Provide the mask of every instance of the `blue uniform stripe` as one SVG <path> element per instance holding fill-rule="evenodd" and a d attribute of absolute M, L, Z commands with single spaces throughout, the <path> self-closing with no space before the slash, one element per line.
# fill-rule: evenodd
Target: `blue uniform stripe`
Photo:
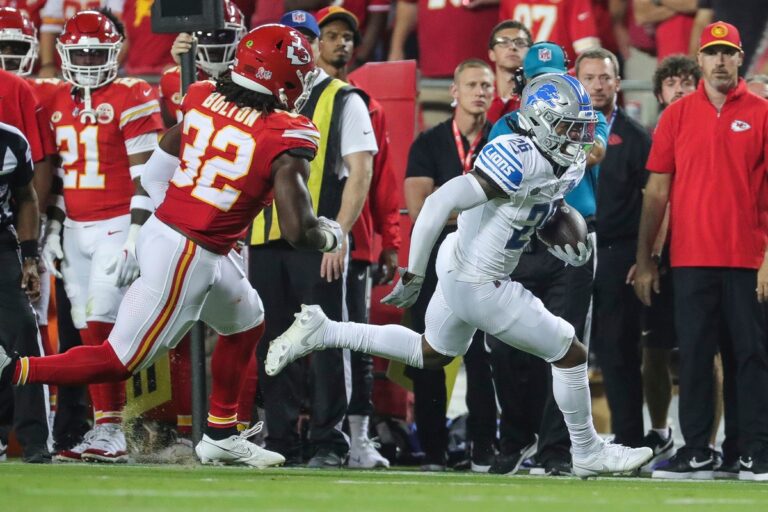
<path fill-rule="evenodd" d="M 518 159 L 502 144 L 494 144 L 494 148 L 502 152 L 510 159 L 511 159 L 514 164 L 516 164 L 516 170 L 519 172 L 522 168 L 522 164 L 519 159 Z"/>
<path fill-rule="evenodd" d="M 515 191 L 519 188 L 519 182 L 515 184 L 514 176 L 507 175 L 497 168 L 495 164 L 489 160 L 481 153 L 479 160 L 482 166 L 481 169 L 487 173 L 490 178 L 495 178 L 499 185 L 506 190 Z M 518 172 L 517 176 L 521 176 Z"/>

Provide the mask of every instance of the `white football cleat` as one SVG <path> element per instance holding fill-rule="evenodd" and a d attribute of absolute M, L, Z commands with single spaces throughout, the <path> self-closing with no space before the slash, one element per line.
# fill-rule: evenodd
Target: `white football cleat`
<path fill-rule="evenodd" d="M 86 432 L 81 442 L 71 448 L 59 451 L 53 456 L 53 460 L 60 462 L 83 462 L 82 456 L 83 452 L 89 448 L 93 440 L 95 439 L 99 425 L 95 425 L 94 428 Z"/>
<path fill-rule="evenodd" d="M 196 446 L 195 451 L 202 464 L 223 465 L 244 465 L 261 468 L 284 465 L 285 459 L 281 454 L 267 450 L 247 440 L 251 436 L 261 430 L 263 422 L 259 422 L 253 427 L 223 440 L 215 440 L 204 434 L 202 439 Z"/>
<path fill-rule="evenodd" d="M 322 341 L 323 336 L 328 319 L 320 307 L 316 305 L 302 305 L 301 312 L 295 314 L 296 321 L 281 335 L 271 341 L 265 363 L 265 370 L 268 375 L 273 376 L 277 374 L 292 362 L 310 353 L 324 348 Z"/>
<path fill-rule="evenodd" d="M 573 455 L 572 460 L 574 475 L 584 478 L 601 474 L 624 473 L 633 471 L 639 468 L 653 457 L 653 450 L 647 447 L 631 448 L 607 442 L 603 442 L 597 450 L 583 455 Z"/>
<path fill-rule="evenodd" d="M 83 461 L 90 462 L 119 463 L 124 463 L 128 461 L 127 446 L 125 436 L 121 425 L 116 423 L 96 424 L 94 437 L 90 440 L 90 444 L 82 453 L 81 457 Z"/>
<path fill-rule="evenodd" d="M 378 452 L 377 448 L 380 448 L 380 443 L 366 437 L 361 439 L 352 439 L 351 442 L 348 464 L 350 468 L 366 469 L 383 468 L 389 468 L 390 462 Z"/>

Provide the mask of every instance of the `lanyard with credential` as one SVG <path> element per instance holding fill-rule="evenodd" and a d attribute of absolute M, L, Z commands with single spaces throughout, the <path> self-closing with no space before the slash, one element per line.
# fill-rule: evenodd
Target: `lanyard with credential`
<path fill-rule="evenodd" d="M 456 123 L 455 118 L 452 123 L 452 126 L 455 143 L 460 160 L 462 164 L 462 170 L 464 174 L 471 170 L 472 157 L 483 136 L 483 129 L 479 132 L 475 139 L 471 144 L 468 152 L 465 152 L 461 134 Z"/>

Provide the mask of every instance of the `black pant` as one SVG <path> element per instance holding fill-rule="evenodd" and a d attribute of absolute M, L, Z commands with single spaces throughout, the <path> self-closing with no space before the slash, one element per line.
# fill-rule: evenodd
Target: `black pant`
<path fill-rule="evenodd" d="M 502 411 L 500 448 L 503 454 L 510 454 L 533 442 L 535 433 L 539 434 L 537 459 L 542 463 L 552 458 L 570 458 L 570 438 L 561 413 L 552 393 L 551 366 L 541 359 L 516 349 L 491 336 L 486 337 L 490 349 L 497 392 Z M 524 286 L 542 301 L 549 311 L 563 318 L 574 326 L 578 338 L 582 340 L 592 291 L 592 262 L 580 267 L 566 266 L 559 260 L 546 251 L 546 247 L 536 240 L 532 240 L 529 252 L 523 253 L 517 268 L 511 277 Z"/>
<path fill-rule="evenodd" d="M 712 372 L 713 358 L 717 349 L 717 322 L 723 321 L 730 336 L 722 336 L 722 348 L 726 404 L 735 395 L 737 400 L 738 445 L 743 456 L 768 447 L 768 352 L 764 309 L 756 300 L 756 271 L 751 269 L 723 268 L 672 268 L 675 291 L 675 324 L 680 352 L 679 375 L 680 392 L 679 413 L 682 432 L 687 446 L 698 448 L 707 448 L 713 419 L 712 396 L 713 391 Z M 729 384 L 735 381 L 735 393 Z M 728 425 L 728 409 L 726 405 L 726 425 Z M 729 378 L 735 370 L 735 380 Z"/>
<path fill-rule="evenodd" d="M 86 386 L 57 386 L 56 413 L 53 428 L 53 434 L 56 452 L 70 448 L 79 443 L 83 436 L 90 428 L 88 421 L 92 415 Z M 63 280 L 56 279 L 55 293 L 59 342 L 59 352 L 63 353 L 71 348 L 82 345 L 79 332 L 74 326 L 72 319 L 69 299 L 64 289 Z"/>
<path fill-rule="evenodd" d="M 447 407 L 447 396 L 444 370 L 420 369 L 410 367 L 406 370 L 413 382 L 414 400 L 414 414 L 419 440 L 426 456 L 425 463 L 443 464 L 448 442 L 448 434 L 445 418 Z M 492 446 L 495 440 L 496 420 L 496 407 L 491 370 L 488 356 L 484 348 L 483 333 L 477 332 L 464 359 L 467 376 L 468 437 L 474 446 L 484 448 Z M 437 285 L 438 280 L 435 269 L 435 264 L 439 247 L 447 235 L 455 231 L 456 227 L 448 226 L 441 234 L 430 256 L 424 281 L 419 297 L 414 305 L 410 308 L 411 326 L 414 331 L 423 333 L 425 329 L 425 316 L 427 307 Z"/>
<path fill-rule="evenodd" d="M 22 275 L 21 263 L 15 236 L 6 232 L 0 235 L 0 313 L 0 343 L 9 352 L 17 352 L 22 356 L 40 357 L 42 349 L 33 309 L 27 296 L 20 286 Z M 49 435 L 46 398 L 43 385 L 36 384 L 16 387 L 8 386 L 0 390 L 0 435 L 6 442 L 11 425 L 26 457 L 47 450 L 47 442 Z"/>
<path fill-rule="evenodd" d="M 257 348 L 261 394 L 263 398 L 268 432 L 266 443 L 269 449 L 295 459 L 301 454 L 301 446 L 297 426 L 303 398 L 307 395 L 311 412 L 309 440 L 315 449 L 329 448 L 344 456 L 348 451 L 348 442 L 339 427 L 346 413 L 347 401 L 343 350 L 333 349 L 316 352 L 289 365 L 277 376 L 269 377 L 263 369 L 269 343 L 260 343 Z M 295 250 L 286 243 L 279 241 L 262 246 L 250 247 L 249 271 L 250 281 L 261 297 L 265 308 L 265 340 L 271 340 L 284 332 L 294 320 L 294 313 L 300 311 L 301 304 L 318 304 L 329 318 L 338 321 L 343 321 L 343 305 L 344 279 L 329 282 L 320 278 L 321 253 Z"/>
<path fill-rule="evenodd" d="M 633 287 L 625 283 L 627 273 L 636 260 L 636 240 L 626 240 L 599 246 L 595 284 L 596 329 L 592 347 L 603 374 L 604 384 L 611 413 L 612 427 L 617 443 L 634 447 L 642 445 L 644 435 L 642 410 L 643 404 L 640 339 L 642 305 L 635 295 Z M 709 405 L 712 401 L 710 392 Z"/>
<path fill-rule="evenodd" d="M 352 389 L 347 414 L 352 415 L 371 416 L 375 410 L 372 401 L 373 383 L 374 379 L 373 372 L 373 358 L 368 354 L 357 352 L 351 352 Z M 370 263 L 365 261 L 352 260 L 349 265 L 347 281 L 346 297 L 349 322 L 368 323 L 369 319 L 370 284 Z"/>

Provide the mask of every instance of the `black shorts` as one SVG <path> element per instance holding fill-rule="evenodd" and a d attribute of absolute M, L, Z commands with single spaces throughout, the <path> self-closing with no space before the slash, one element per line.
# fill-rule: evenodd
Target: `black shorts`
<path fill-rule="evenodd" d="M 659 265 L 660 279 L 660 294 L 651 293 L 651 307 L 643 307 L 641 326 L 642 324 L 641 337 L 643 346 L 651 348 L 664 349 L 674 349 L 677 345 L 677 340 L 674 321 L 674 300 L 672 275 L 669 263 L 669 248 L 667 245 L 662 255 L 662 259 Z"/>

